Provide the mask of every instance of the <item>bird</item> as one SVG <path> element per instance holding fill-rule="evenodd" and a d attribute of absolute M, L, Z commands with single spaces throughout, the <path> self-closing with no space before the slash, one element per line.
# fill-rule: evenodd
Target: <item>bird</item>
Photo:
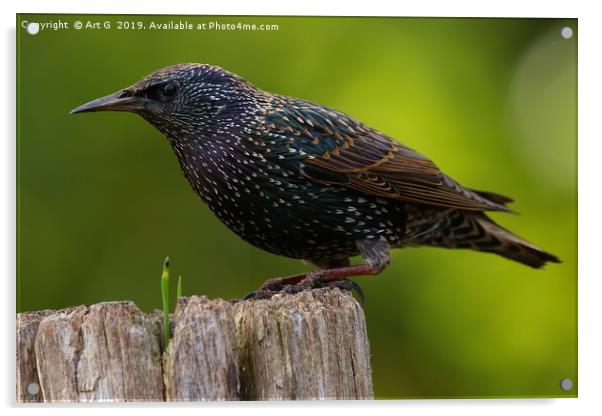
<path fill-rule="evenodd" d="M 71 114 L 101 111 L 122 111 L 138 114 L 166 137 L 188 182 L 213 213 L 231 230 L 248 243 L 274 254 L 303 260 L 316 266 L 314 271 L 269 280 L 243 299 L 265 299 L 279 293 L 293 293 L 319 287 L 360 288 L 349 277 L 379 274 L 391 263 L 391 249 L 422 246 L 473 250 L 496 254 L 534 268 L 542 268 L 547 262 L 558 263 L 558 258 L 497 224 L 488 216 L 487 212 L 514 212 L 507 206 L 513 199 L 496 193 L 470 189 L 443 173 L 433 161 L 402 143 L 340 111 L 312 102 L 264 91 L 238 75 L 214 65 L 192 63 L 172 65 L 149 74 L 132 85 L 72 109 Z M 361 255 L 361 263 L 352 265 L 350 258 Z"/>

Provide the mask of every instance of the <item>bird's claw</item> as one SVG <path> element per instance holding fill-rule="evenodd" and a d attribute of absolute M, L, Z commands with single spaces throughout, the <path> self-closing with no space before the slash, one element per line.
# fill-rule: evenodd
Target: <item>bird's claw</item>
<path fill-rule="evenodd" d="M 243 301 L 250 300 L 254 300 L 269 299 L 273 296 L 279 292 L 260 288 L 246 294 L 242 299 Z"/>
<path fill-rule="evenodd" d="M 275 279 L 269 280 L 257 290 L 247 293 L 242 299 L 243 301 L 250 300 L 254 300 L 269 299 L 275 295 L 280 293 L 285 294 L 294 294 L 309 290 L 323 288 L 338 288 L 342 290 L 355 291 L 358 297 L 359 303 L 363 308 L 365 299 L 363 291 L 357 283 L 348 279 L 329 281 L 324 281 L 320 280 L 321 274 L 317 271 L 308 273 L 307 277 L 295 284 L 285 284 Z"/>

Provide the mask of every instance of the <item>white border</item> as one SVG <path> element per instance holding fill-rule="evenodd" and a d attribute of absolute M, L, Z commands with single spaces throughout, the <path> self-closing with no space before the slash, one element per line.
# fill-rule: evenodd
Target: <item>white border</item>
<path fill-rule="evenodd" d="M 601 16 L 595 8 L 596 1 L 548 1 L 536 2 L 509 0 L 496 2 L 461 0 L 448 1 L 396 2 L 389 0 L 373 0 L 361 2 L 349 0 L 311 0 L 288 2 L 284 0 L 227 0 L 195 2 L 180 0 L 159 1 L 101 0 L 75 2 L 67 0 L 55 0 L 48 2 L 21 0 L 15 5 L 1 1 L 3 30 L 1 78 L 5 95 L 0 102 L 3 131 L 0 191 L 3 199 L 0 218 L 3 230 L 0 251 L 0 264 L 4 265 L 2 299 L 4 342 L 0 342 L 0 404 L 10 407 L 8 413 L 33 413 L 41 410 L 49 414 L 104 414 L 108 411 L 143 415 L 168 414 L 175 410 L 170 407 L 155 404 L 131 406 L 45 406 L 14 407 L 15 221 L 15 13 L 83 13 L 279 15 L 446 16 L 533 17 L 578 17 L 579 24 L 579 258 L 579 399 L 513 400 L 448 400 L 377 402 L 278 403 L 203 404 L 196 406 L 182 404 L 176 405 L 178 414 L 247 412 L 265 415 L 298 414 L 337 410 L 346 414 L 362 414 L 371 411 L 387 414 L 409 413 L 413 414 L 480 415 L 506 415 L 510 413 L 544 413 L 548 415 L 594 414 L 602 409 L 601 361 L 602 345 L 600 336 L 602 261 L 598 261 L 602 235 L 602 205 L 600 196 L 601 182 L 599 166 L 602 135 L 600 130 L 601 107 L 597 105 L 602 96 L 600 77 L 602 70 L 600 55 Z"/>
<path fill-rule="evenodd" d="M 226 0 L 198 3 L 177 0 L 173 1 L 147 1 L 143 3 L 135 1 L 114 0 L 75 2 L 64 0 L 56 0 L 42 4 L 34 0 L 20 0 L 18 8 L 19 12 L 39 13 L 43 11 L 50 13 L 76 13 L 193 14 L 276 15 L 318 15 L 379 16 L 383 15 L 402 16 L 452 16 L 467 17 L 474 16 L 513 17 L 577 17 L 578 7 L 575 2 L 550 1 L 540 4 L 523 0 L 510 0 L 494 2 L 485 2 L 456 0 L 452 2 L 443 0 L 414 2 L 396 2 L 384 0 L 357 1 L 333 0 L 328 1 L 320 0 L 291 1 L 273 0 L 240 1 Z"/>

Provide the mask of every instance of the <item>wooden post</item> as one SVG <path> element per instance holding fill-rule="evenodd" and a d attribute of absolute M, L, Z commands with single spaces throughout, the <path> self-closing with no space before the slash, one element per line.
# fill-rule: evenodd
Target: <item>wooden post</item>
<path fill-rule="evenodd" d="M 369 357 L 369 347 L 363 310 L 353 298 L 338 291 L 315 290 L 300 293 L 294 296 L 278 295 L 268 301 L 242 302 L 235 305 L 240 358 L 241 398 L 246 400 L 299 399 L 365 399 L 373 397 Z"/>
<path fill-rule="evenodd" d="M 170 401 L 237 400 L 239 387 L 236 335 L 231 304 L 222 300 L 211 301 L 204 297 L 179 298 L 175 315 L 174 336 L 166 352 L 163 367 L 166 390 L 166 399 Z"/>
<path fill-rule="evenodd" d="M 53 313 L 50 309 L 41 311 L 19 314 L 17 315 L 16 328 L 16 349 L 17 379 L 16 388 L 17 402 L 42 402 L 43 398 L 39 385 L 38 369 L 36 364 L 35 345 L 36 337 L 38 333 L 39 324 L 44 318 Z"/>
<path fill-rule="evenodd" d="M 346 292 L 335 289 L 320 289 L 292 295 L 276 295 L 270 300 L 231 302 L 194 296 L 180 299 L 172 319 L 173 338 L 167 350 L 162 354 L 161 325 L 156 313 L 145 315 L 131 302 L 109 302 L 54 311 L 27 312 L 17 315 L 17 402 L 157 401 L 340 399 L 373 399 L 368 340 L 363 311 L 357 302 Z"/>
<path fill-rule="evenodd" d="M 39 380 L 44 401 L 59 402 L 116 401 L 163 401 L 163 388 L 158 329 L 147 316 L 140 311 L 133 302 L 105 302 L 88 307 L 82 306 L 60 311 L 43 318 L 39 325 L 35 343 L 35 353 Z"/>

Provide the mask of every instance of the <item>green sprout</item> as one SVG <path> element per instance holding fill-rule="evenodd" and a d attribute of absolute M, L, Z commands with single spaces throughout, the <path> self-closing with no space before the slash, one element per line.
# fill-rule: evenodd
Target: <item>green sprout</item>
<path fill-rule="evenodd" d="M 170 324 L 169 313 L 170 309 L 169 298 L 170 274 L 169 270 L 170 262 L 169 257 L 166 257 L 164 261 L 162 274 L 161 277 L 161 287 L 163 311 L 164 339 L 164 345 L 166 349 L 170 341 Z M 180 275 L 177 282 L 176 294 L 177 298 L 182 297 L 182 276 Z"/>
<path fill-rule="evenodd" d="M 161 288 L 163 307 L 164 341 L 164 345 L 166 349 L 168 346 L 170 339 L 169 300 L 169 282 L 170 278 L 169 273 L 169 257 L 166 257 L 163 265 L 163 269 L 161 279 Z"/>

